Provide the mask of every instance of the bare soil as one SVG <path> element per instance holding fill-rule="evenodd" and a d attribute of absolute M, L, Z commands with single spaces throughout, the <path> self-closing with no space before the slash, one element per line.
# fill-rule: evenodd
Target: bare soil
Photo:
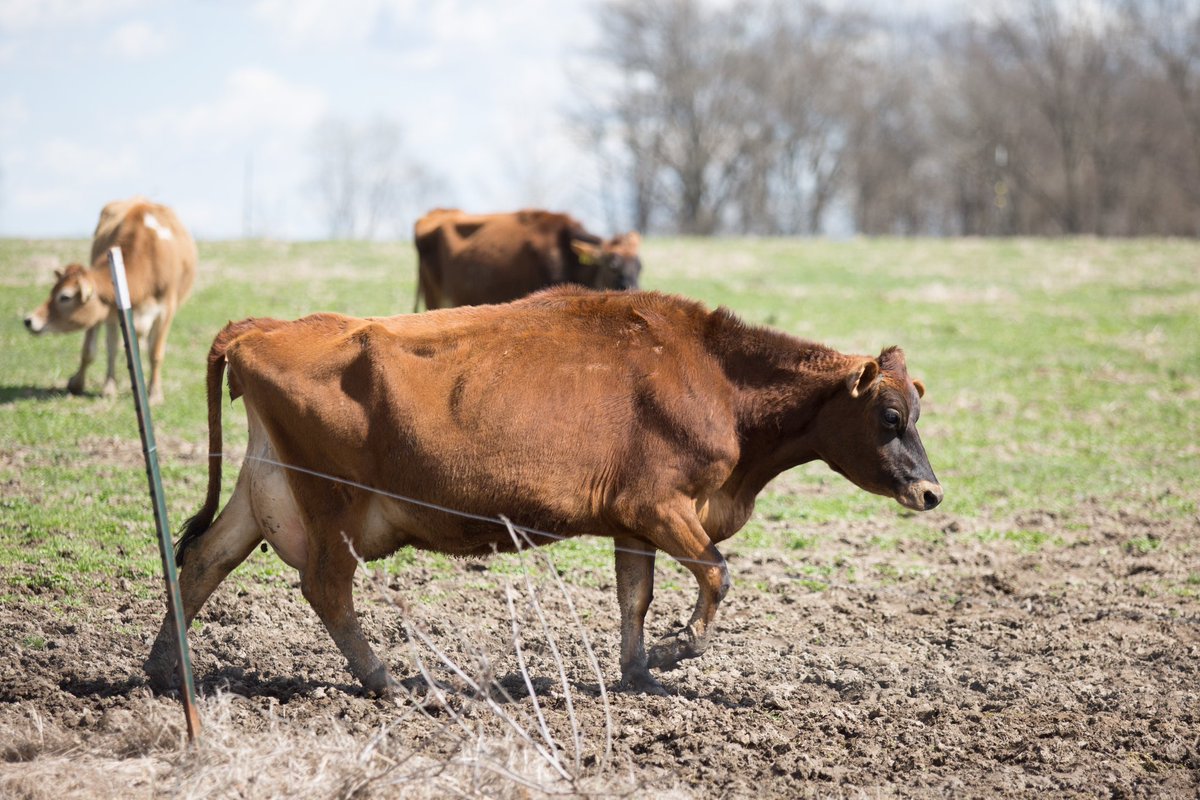
<path fill-rule="evenodd" d="M 238 731 L 242 749 L 206 750 L 207 776 L 200 781 L 195 752 L 185 746 L 178 702 L 149 692 L 139 667 L 162 616 L 160 600 L 137 600 L 128 583 L 88 596 L 82 609 L 52 610 L 55 588 L 21 590 L 0 612 L 0 796 L 271 796 L 281 790 L 273 772 L 308 779 L 286 790 L 302 796 L 410 796 L 415 763 L 434 786 L 427 764 L 459 760 L 494 741 L 534 757 L 504 777 L 465 790 L 488 796 L 537 796 L 541 791 L 691 797 L 1196 797 L 1200 785 L 1200 520 L 1104 511 L 1098 504 L 1063 519 L 1034 511 L 1005 522 L 1008 528 L 1047 534 L 1032 547 L 987 537 L 983 526 L 932 513 L 925 516 L 931 535 L 893 548 L 879 546 L 896 511 L 874 521 L 814 526 L 812 546 L 797 550 L 751 551 L 734 540 L 725 548 L 735 578 L 709 652 L 662 677 L 672 695 L 652 697 L 615 692 L 618 633 L 612 571 L 562 574 L 568 596 L 545 570 L 532 570 L 535 593 L 552 635 L 545 635 L 519 573 L 463 560 L 448 574 L 422 557 L 399 575 L 361 582 L 357 599 L 365 627 L 397 676 L 421 693 L 418 652 L 441 687 L 424 706 L 365 697 L 347 674 L 343 660 L 292 580 L 227 580 L 210 601 L 190 639 L 204 716 L 222 742 Z M 660 559 L 659 584 L 648 627 L 657 636 L 685 619 L 695 598 L 691 577 Z M 304 738 L 326 742 L 347 764 L 332 785 L 315 780 L 337 758 L 298 755 Z M 536 745 L 544 743 L 538 711 L 573 781 L 537 766 Z M 247 759 L 281 732 L 290 743 L 267 763 Z M 461 676 L 439 663 L 417 630 L 463 669 Z M 607 689 L 603 697 L 584 643 L 584 633 L 594 647 Z M 391 746 L 385 764 L 372 755 L 383 730 Z M 817 580 L 808 566 L 830 562 L 838 571 Z M 466 679 L 494 682 L 484 697 Z M 575 626 L 567 595 L 583 621 Z"/>

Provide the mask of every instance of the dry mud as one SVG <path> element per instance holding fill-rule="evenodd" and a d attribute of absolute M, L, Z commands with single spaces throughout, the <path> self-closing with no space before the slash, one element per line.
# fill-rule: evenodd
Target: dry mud
<path fill-rule="evenodd" d="M 534 608 L 521 573 L 462 560 L 448 573 L 419 555 L 410 569 L 358 585 L 357 599 L 367 632 L 398 677 L 420 690 L 419 653 L 442 692 L 424 707 L 364 697 L 292 579 L 226 581 L 206 606 L 191 639 L 203 714 L 221 716 L 224 733 L 278 734 L 340 743 L 347 763 L 363 763 L 384 729 L 394 749 L 390 761 L 333 786 L 308 784 L 313 795 L 396 796 L 417 788 L 394 779 L 414 764 L 393 756 L 409 750 L 428 762 L 463 757 L 466 738 L 478 749 L 493 740 L 533 753 L 550 737 L 574 783 L 529 777 L 474 785 L 480 795 L 538 796 L 537 786 L 577 794 L 694 797 L 1195 797 L 1200 788 L 1200 520 L 1165 520 L 1084 508 L 1067 520 L 1032 512 L 1006 525 L 1046 534 L 1030 547 L 990 538 L 974 525 L 935 512 L 924 517 L 933 536 L 881 547 L 893 510 L 876 521 L 814 526 L 809 548 L 765 551 L 726 544 L 734 580 L 708 653 L 662 676 L 671 696 L 651 697 L 615 692 L 618 635 L 612 571 L 561 570 L 565 593 L 547 570 L 533 569 Z M 36 797 L 200 795 L 190 781 L 178 703 L 148 691 L 139 668 L 161 616 L 159 600 L 136 600 L 127 582 L 87 597 L 86 608 L 51 611 L 54 588 L 22 591 L 0 614 L 0 794 Z M 686 618 L 695 596 L 690 576 L 660 560 L 659 583 L 647 628 L 658 636 Z M 271 796 L 268 772 L 317 770 L 281 757 L 249 777 L 236 775 L 231 750 L 228 777 L 206 778 L 210 795 Z M 87 780 L 65 781 L 71 762 L 104 765 Z M 584 640 L 594 648 L 607 690 L 603 695 Z M 432 643 L 463 670 L 456 675 L 428 647 Z M 812 564 L 837 564 L 837 569 L 815 578 Z M 492 681 L 486 698 L 469 684 Z M 47 764 L 66 765 L 47 781 Z"/>

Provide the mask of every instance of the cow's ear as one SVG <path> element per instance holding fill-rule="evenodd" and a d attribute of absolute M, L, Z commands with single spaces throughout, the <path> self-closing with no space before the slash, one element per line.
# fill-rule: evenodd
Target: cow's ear
<path fill-rule="evenodd" d="M 64 271 L 60 269 L 55 269 L 54 274 L 56 282 L 62 279 L 64 274 Z"/>
<path fill-rule="evenodd" d="M 593 264 L 599 254 L 599 246 L 579 240 L 573 239 L 571 242 L 571 248 L 576 255 L 580 263 L 585 266 Z"/>
<path fill-rule="evenodd" d="M 918 394 L 918 397 L 923 397 L 925 393 L 925 388 L 922 382 L 918 379 L 914 379 L 913 384 Z"/>
<path fill-rule="evenodd" d="M 91 298 L 94 292 L 94 287 L 91 281 L 85 277 L 81 277 L 79 280 L 79 297 L 81 303 L 87 303 Z"/>
<path fill-rule="evenodd" d="M 880 369 L 878 362 L 873 359 L 867 359 L 860 363 L 857 369 L 848 376 L 846 383 L 850 396 L 856 398 L 866 392 L 879 375 Z"/>

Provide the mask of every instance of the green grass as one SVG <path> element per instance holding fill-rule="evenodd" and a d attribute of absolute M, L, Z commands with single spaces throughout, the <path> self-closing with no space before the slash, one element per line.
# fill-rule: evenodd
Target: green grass
<path fill-rule="evenodd" d="M 644 247 L 645 286 L 728 306 L 750 322 L 766 324 L 852 352 L 874 353 L 893 343 L 906 348 L 910 371 L 927 385 L 921 433 L 946 493 L 942 514 L 979 521 L 981 542 L 1030 550 L 1060 545 L 1045 533 L 1010 521 L 1029 509 L 1054 513 L 1069 530 L 1075 508 L 1129 509 L 1152 519 L 1196 514 L 1200 492 L 1200 243 L 1168 240 L 730 240 L 650 239 Z M 53 268 L 87 253 L 87 241 L 5 241 L 0 242 L 0 375 L 0 576 L 13 586 L 34 587 L 65 603 L 75 587 L 100 585 L 122 577 L 152 588 L 159 569 L 134 413 L 128 398 L 70 397 L 60 391 L 77 364 L 81 336 L 30 337 L 19 320 L 45 297 Z M 411 309 L 415 258 L 408 243 L 202 242 L 198 285 L 172 328 L 164 377 L 167 402 L 153 410 L 171 521 L 176 527 L 197 508 L 204 492 L 206 425 L 202 364 L 213 335 L 228 320 L 251 316 L 294 317 L 322 309 L 377 316 Z M 937 543 L 943 534 L 888 500 L 861 492 L 818 464 L 811 463 L 763 493 L 756 516 L 736 540 L 739 548 L 783 547 L 802 555 L 814 547 L 821 522 L 887 518 L 876 542 L 884 550 L 910 538 Z M 573 575 L 609 580 L 610 547 L 586 539 L 554 547 L 555 561 Z M 277 558 L 256 553 L 237 573 L 247 580 L 288 573 Z M 224 418 L 227 447 L 245 443 L 244 421 L 237 407 Z M 386 562 L 388 571 L 402 572 L 414 556 L 401 553 Z M 103 352 L 89 379 L 93 391 L 103 379 Z M 449 562 L 421 555 L 432 568 L 449 568 Z M 1129 549 L 1159 546 L 1148 540 L 1127 543 Z M 122 362 L 118 362 L 118 384 L 128 386 Z M 512 562 L 499 561 L 496 570 L 516 570 Z M 235 472 L 226 468 L 226 497 Z"/>

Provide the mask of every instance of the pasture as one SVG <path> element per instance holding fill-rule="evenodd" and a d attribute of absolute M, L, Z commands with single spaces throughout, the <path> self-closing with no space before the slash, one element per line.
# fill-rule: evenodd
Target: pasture
<path fill-rule="evenodd" d="M 214 594 L 190 632 L 205 731 L 198 747 L 186 747 L 178 703 L 147 690 L 140 668 L 162 615 L 162 585 L 138 433 L 122 360 L 117 398 L 102 399 L 103 355 L 91 369 L 88 397 L 68 397 L 63 388 L 77 365 L 81 335 L 31 338 L 19 322 L 48 292 L 54 268 L 87 255 L 87 241 L 0 241 L 0 634 L 0 795 L 31 798 L 101 796 L 524 796 L 646 793 L 671 797 L 1193 796 L 1200 783 L 1200 243 L 1166 240 L 883 240 L 647 239 L 642 286 L 728 306 L 745 319 L 861 354 L 901 344 L 912 375 L 926 382 L 920 432 L 946 495 L 940 508 L 920 516 L 855 488 L 818 462 L 787 472 L 766 489 L 748 526 L 722 547 L 734 577 L 708 653 L 661 677 L 671 697 L 616 694 L 618 636 L 611 542 L 589 538 L 480 562 L 406 551 L 373 565 L 356 590 L 365 630 L 396 675 L 416 680 L 426 669 L 445 690 L 428 706 L 363 698 L 326 632 L 300 595 L 297 576 L 272 554 L 254 553 Z M 201 242 L 197 286 L 172 328 L 164 370 L 165 403 L 153 411 L 171 522 L 176 529 L 202 502 L 208 456 L 203 363 L 212 336 L 226 321 L 249 316 L 295 317 L 319 310 L 379 316 L 411 309 L 415 264 L 409 243 Z M 652 639 L 687 617 L 696 592 L 690 574 L 661 556 L 647 631 Z M 225 412 L 226 499 L 246 438 L 240 402 Z"/>

